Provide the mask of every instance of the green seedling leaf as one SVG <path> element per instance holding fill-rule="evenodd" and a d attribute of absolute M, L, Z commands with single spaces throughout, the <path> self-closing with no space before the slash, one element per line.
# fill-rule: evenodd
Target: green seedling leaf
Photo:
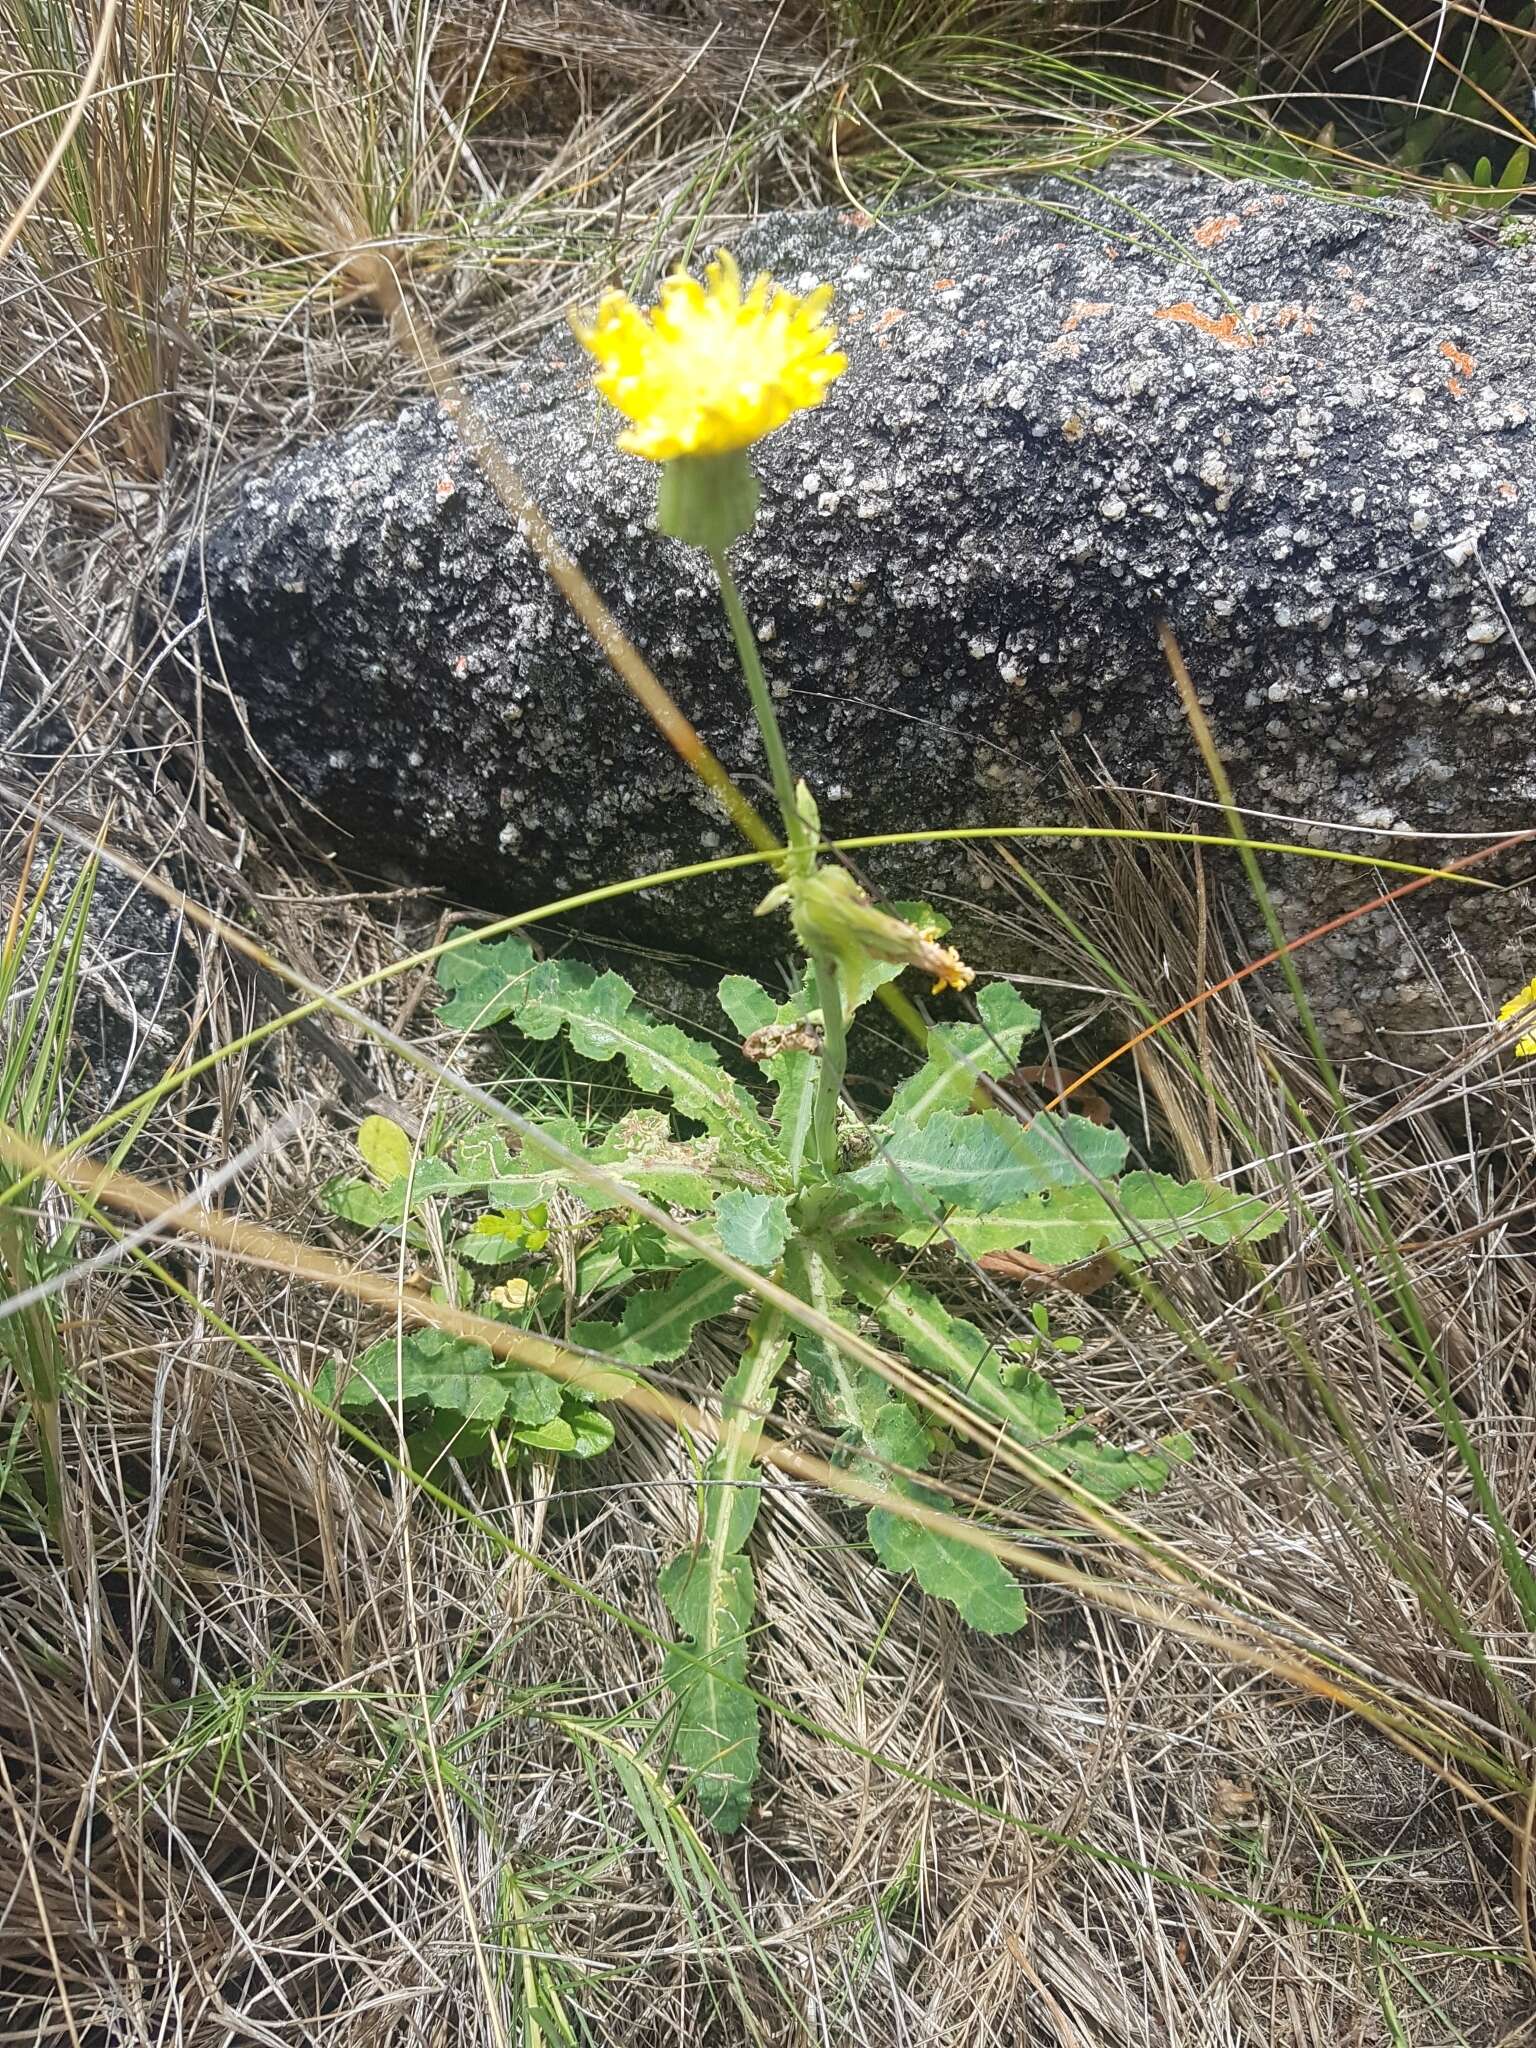
<path fill-rule="evenodd" d="M 411 1173 L 415 1152 L 411 1137 L 397 1124 L 381 1115 L 371 1115 L 362 1121 L 357 1132 L 357 1150 L 376 1181 L 387 1187 L 396 1180 L 406 1180 Z"/>
<path fill-rule="evenodd" d="M 691 1267 L 665 1286 L 630 1296 L 619 1322 L 579 1321 L 571 1330 L 571 1343 L 583 1349 L 599 1351 L 625 1365 L 641 1368 L 676 1360 L 686 1349 L 697 1324 L 729 1311 L 739 1290 L 735 1279 L 702 1262 Z"/>
<path fill-rule="evenodd" d="M 916 1128 L 939 1110 L 962 1111 L 968 1106 L 981 1076 L 1001 1077 L 1016 1065 L 1023 1042 L 1040 1028 L 1040 1013 L 1021 998 L 1010 983 L 996 982 L 981 988 L 976 1001 L 982 1022 L 935 1026 L 929 1032 L 929 1056 L 924 1065 L 898 1087 L 882 1124 L 888 1128 L 901 1119 Z"/>
<path fill-rule="evenodd" d="M 542 1202 L 529 1208 L 492 1212 L 477 1219 L 469 1234 L 459 1240 L 455 1247 L 456 1255 L 472 1264 L 489 1265 L 505 1264 L 543 1250 L 548 1241 L 548 1211 Z"/>
<path fill-rule="evenodd" d="M 371 1182 L 345 1176 L 330 1180 L 321 1188 L 320 1199 L 334 1215 L 360 1228 L 371 1229 L 400 1224 L 404 1220 L 406 1187 L 403 1181 L 381 1189 Z"/>
<path fill-rule="evenodd" d="M 1129 1149 L 1125 1135 L 1079 1117 L 1037 1116 L 1027 1127 L 993 1109 L 971 1114 L 939 1109 L 918 1125 L 905 1116 L 892 1121 L 878 1160 L 840 1179 L 839 1185 L 859 1194 L 866 1203 L 892 1208 L 909 1218 L 929 1220 L 948 1207 L 983 1215 L 1045 1190 L 1117 1174 Z"/>
<path fill-rule="evenodd" d="M 716 1204 L 714 1221 L 722 1248 L 731 1256 L 759 1271 L 770 1272 L 780 1261 L 792 1230 L 786 1197 L 736 1189 L 722 1194 Z"/>
<path fill-rule="evenodd" d="M 451 1027 L 466 1030 L 485 1030 L 514 1014 L 522 999 L 524 982 L 534 964 L 533 950 L 525 941 L 513 936 L 462 949 L 439 960 L 436 971 L 439 984 L 449 992 L 449 1000 L 439 1007 L 439 1020 Z"/>

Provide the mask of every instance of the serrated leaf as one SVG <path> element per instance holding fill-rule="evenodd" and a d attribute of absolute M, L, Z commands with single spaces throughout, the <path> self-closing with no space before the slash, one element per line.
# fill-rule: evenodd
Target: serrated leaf
<path fill-rule="evenodd" d="M 648 1093 L 669 1095 L 679 1111 L 738 1141 L 771 1146 L 771 1138 L 744 1089 L 726 1074 L 713 1047 L 670 1024 L 660 1023 L 635 1008 L 634 990 L 616 973 L 596 974 L 580 962 L 543 961 L 529 974 L 517 1006 L 518 1027 L 534 1039 L 550 1039 L 565 1029 L 576 1052 L 600 1062 L 621 1057 L 637 1087 Z"/>
<path fill-rule="evenodd" d="M 1001 1425 L 1013 1442 L 1053 1471 L 1067 1474 L 1100 1499 L 1112 1500 L 1133 1487 L 1155 1492 L 1168 1478 L 1167 1458 L 1152 1452 L 1130 1453 L 1104 1443 L 1089 1425 L 1071 1420 L 1059 1394 L 1033 1366 L 1005 1357 L 977 1326 L 947 1311 L 927 1290 L 908 1280 L 863 1248 L 846 1243 L 839 1248 L 838 1267 L 855 1293 L 871 1307 L 914 1364 L 936 1373 L 960 1388 L 973 1405 Z"/>
<path fill-rule="evenodd" d="M 1001 1635 L 1015 1632 L 1027 1622 L 1029 1610 L 1017 1582 L 998 1558 L 957 1538 L 912 1521 L 891 1510 L 872 1508 L 866 1519 L 871 1542 L 882 1563 L 893 1572 L 911 1572 L 925 1593 L 952 1604 L 969 1626 L 986 1634 Z M 913 1489 L 913 1495 L 929 1505 L 943 1506 L 941 1497 Z"/>
<path fill-rule="evenodd" d="M 758 1718 L 756 1701 L 745 1685 L 750 1627 L 755 1609 L 755 1584 L 751 1564 L 745 1556 L 733 1556 L 711 1577 L 700 1572 L 693 1553 L 674 1560 L 661 1574 L 660 1589 L 685 1641 L 667 1650 L 662 1675 L 679 1704 L 673 1750 L 686 1771 L 704 1818 L 721 1833 L 733 1833 L 746 1817 L 757 1770 Z"/>
<path fill-rule="evenodd" d="M 754 1319 L 743 1361 L 722 1391 L 722 1419 L 728 1426 L 703 1470 L 705 1555 L 720 1556 L 742 1550 L 756 1520 L 761 1501 L 761 1486 L 753 1477 L 757 1451 L 777 1380 L 790 1348 L 790 1337 L 777 1310 L 762 1309 Z"/>
<path fill-rule="evenodd" d="M 411 1138 L 398 1124 L 380 1115 L 371 1115 L 362 1120 L 356 1135 L 357 1149 L 365 1164 L 378 1182 L 386 1187 L 398 1180 L 406 1180 L 410 1175 L 416 1154 Z"/>
<path fill-rule="evenodd" d="M 440 959 L 435 970 L 439 984 L 449 992 L 449 1000 L 439 1007 L 438 1020 L 454 1028 L 469 1030 L 487 1029 L 513 1014 L 522 999 L 523 984 L 535 961 L 531 946 L 517 937 L 508 937 L 461 949 Z"/>
<path fill-rule="evenodd" d="M 742 1363 L 723 1391 L 721 1439 L 703 1471 L 702 1538 L 696 1550 L 667 1566 L 660 1588 L 686 1643 L 669 1653 L 663 1670 L 679 1699 L 678 1752 L 691 1772 L 704 1815 L 726 1833 L 744 1818 L 757 1768 L 756 1704 L 743 1688 L 756 1585 L 742 1548 L 755 1520 L 761 1495 L 754 1477 L 757 1450 L 776 1381 L 789 1351 L 789 1334 L 781 1313 L 765 1307 L 754 1317 Z"/>
<path fill-rule="evenodd" d="M 572 1327 L 571 1342 L 584 1349 L 600 1351 L 627 1366 L 646 1367 L 675 1360 L 685 1352 L 697 1324 L 728 1311 L 739 1292 L 735 1279 L 702 1262 L 687 1269 L 666 1286 L 631 1295 L 618 1322 L 582 1321 Z"/>
<path fill-rule="evenodd" d="M 628 1113 L 611 1128 L 590 1157 L 638 1191 L 675 1206 L 703 1213 L 716 1197 L 720 1167 L 720 1141 L 714 1137 L 673 1139 L 666 1114 L 644 1109 Z"/>
<path fill-rule="evenodd" d="M 929 1056 L 922 1067 L 897 1088 L 882 1124 L 888 1127 L 900 1118 L 919 1126 L 940 1109 L 963 1111 L 972 1099 L 980 1076 L 1003 1076 L 1017 1064 L 1021 1044 L 1039 1028 L 1041 1014 L 1007 982 L 993 982 L 982 988 L 976 999 L 982 1022 L 934 1026 L 929 1032 Z"/>
<path fill-rule="evenodd" d="M 796 1328 L 794 1340 L 796 1356 L 807 1376 L 818 1417 L 826 1427 L 863 1439 L 874 1426 L 874 1418 L 891 1396 L 888 1384 L 876 1374 L 845 1355 L 834 1344 L 806 1328 Z M 821 1253 L 809 1244 L 799 1240 L 788 1248 L 784 1283 L 808 1306 L 843 1327 L 854 1328 L 854 1318 L 843 1305 L 844 1293 Z"/>
<path fill-rule="evenodd" d="M 869 1203 L 889 1207 L 912 1219 L 929 1219 L 950 1207 L 981 1216 L 1049 1188 L 1116 1175 L 1124 1162 L 1128 1142 L 1123 1134 L 1078 1117 L 1036 1116 L 1027 1127 L 992 1109 L 970 1114 L 940 1109 L 918 1125 L 904 1117 L 892 1121 L 878 1160 L 840 1178 L 840 1184 Z"/>
<path fill-rule="evenodd" d="M 906 1356 L 920 1368 L 934 1373 L 961 1389 L 975 1406 L 1001 1424 L 1019 1445 L 1035 1450 L 1065 1427 L 1068 1415 L 1061 1400 L 1038 1374 L 1004 1376 L 1002 1359 L 995 1344 L 974 1324 L 952 1314 L 925 1289 L 858 1246 L 843 1244 L 836 1262 L 845 1280 L 898 1341 Z"/>
<path fill-rule="evenodd" d="M 1137 1170 L 1107 1192 L 1088 1184 L 1037 1195 L 980 1219 L 953 1217 L 946 1224 L 944 1237 L 972 1258 L 994 1251 L 1025 1249 L 1051 1265 L 1064 1266 L 1087 1260 L 1108 1247 L 1133 1262 L 1150 1259 L 1197 1238 L 1215 1246 L 1264 1239 L 1280 1227 L 1285 1213 L 1277 1205 L 1221 1187 L 1181 1182 L 1159 1174 Z M 925 1224 L 900 1232 L 900 1241 L 911 1245 L 932 1240 L 932 1226 Z"/>
<path fill-rule="evenodd" d="M 778 1264 L 792 1231 L 786 1197 L 735 1188 L 720 1195 L 715 1207 L 714 1222 L 721 1246 L 726 1253 L 754 1269 L 769 1272 Z"/>
<path fill-rule="evenodd" d="M 914 1474 L 927 1468 L 935 1451 L 933 1437 L 909 1402 L 886 1387 L 885 1399 L 869 1418 L 866 1440 L 870 1452 L 886 1466 L 893 1466 Z"/>

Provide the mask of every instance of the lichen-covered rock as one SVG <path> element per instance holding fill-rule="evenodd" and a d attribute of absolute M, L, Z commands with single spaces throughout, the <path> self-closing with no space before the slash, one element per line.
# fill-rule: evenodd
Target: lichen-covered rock
<path fill-rule="evenodd" d="M 820 412 L 799 417 L 759 449 L 765 511 L 735 559 L 794 755 L 834 832 L 1063 819 L 1060 749 L 1126 783 L 1208 796 L 1155 636 L 1160 615 L 1174 623 L 1243 801 L 1260 811 L 1383 831 L 1480 833 L 1536 822 L 1536 559 L 1536 262 L 1512 237 L 1391 203 L 1356 204 L 1134 167 L 986 201 L 945 201 L 879 222 L 837 211 L 761 221 L 738 245 L 741 258 L 798 285 L 829 278 L 851 366 Z M 176 607 L 201 621 L 205 687 L 216 730 L 223 678 L 241 702 L 221 719 L 225 753 L 260 752 L 322 815 L 344 861 L 390 867 L 507 909 L 728 846 L 724 823 L 602 663 L 435 404 L 305 450 L 263 478 L 172 569 Z M 476 397 L 551 523 L 727 765 L 766 799 L 765 768 L 704 563 L 650 530 L 655 471 L 613 451 L 614 426 L 564 337 Z M 752 877 L 621 906 L 620 929 L 720 956 L 763 948 Z M 1334 955 L 1325 1001 L 1366 1016 L 1416 992 L 1414 957 L 1380 922 Z M 1345 902 L 1337 872 L 1298 862 L 1279 876 L 1298 924 Z M 962 854 L 889 858 L 876 877 L 930 890 L 956 885 Z M 1496 983 L 1518 970 L 1507 928 L 1483 918 L 1476 940 Z"/>

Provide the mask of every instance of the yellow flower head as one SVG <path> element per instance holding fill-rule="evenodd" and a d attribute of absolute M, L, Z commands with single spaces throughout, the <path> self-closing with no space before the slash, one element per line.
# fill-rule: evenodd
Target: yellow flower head
<path fill-rule="evenodd" d="M 1535 979 L 1499 1010 L 1500 1023 L 1518 1020 L 1530 1023 L 1531 1031 L 1517 1041 L 1513 1049 L 1518 1056 L 1536 1057 L 1536 980 Z"/>
<path fill-rule="evenodd" d="M 621 291 L 605 294 L 591 323 L 573 321 L 577 337 L 598 362 L 597 388 L 631 424 L 618 438 L 621 449 L 657 462 L 683 457 L 721 455 L 748 448 L 799 411 L 816 407 L 847 364 L 824 317 L 832 295 L 830 285 L 798 297 L 759 274 L 745 295 L 734 258 L 722 249 L 706 270 L 707 285 L 680 273 L 663 282 L 658 306 L 647 316 Z"/>

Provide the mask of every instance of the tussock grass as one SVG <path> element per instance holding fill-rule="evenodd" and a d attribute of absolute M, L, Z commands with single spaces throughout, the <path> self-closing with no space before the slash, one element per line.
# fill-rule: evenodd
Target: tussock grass
<path fill-rule="evenodd" d="M 194 1238 L 121 1250 L 121 1225 L 33 1185 L 0 1187 L 6 1292 L 95 1260 L 0 1331 L 0 1806 L 12 1850 L 0 1930 L 0 2039 L 31 2042 L 766 2043 L 1490 2042 L 1530 2025 L 1532 1365 L 1536 1088 L 1483 1034 L 1388 1089 L 1366 1062 L 1331 1086 L 1303 1038 L 1239 986 L 1169 1025 L 1102 1080 L 1148 1156 L 1183 1174 L 1241 1175 L 1287 1204 L 1282 1247 L 1160 1262 L 1143 1288 L 1047 1297 L 1051 1329 L 1082 1339 L 1052 1376 L 1124 1442 L 1189 1429 L 1197 1455 L 1169 1491 L 1106 1531 L 1023 1488 L 962 1442 L 944 1476 L 1105 1595 L 1037 1587 L 1031 1631 L 1005 1646 L 974 1639 L 872 1565 L 836 1492 L 765 1470 L 756 1679 L 767 1701 L 765 1795 L 739 1842 L 702 1837 L 667 1759 L 653 1565 L 692 1531 L 696 1450 L 652 1418 L 633 1416 L 602 1466 L 457 1474 L 451 1500 L 351 1455 L 293 1386 L 379 1332 L 378 1313 Z M 75 986 L 107 986 L 130 1009 L 138 981 L 106 972 L 77 902 L 23 867 L 30 806 L 174 876 L 309 978 L 333 988 L 429 948 L 449 930 L 437 903 L 316 873 L 302 844 L 251 841 L 133 631 L 157 555 L 245 463 L 392 400 L 419 376 L 383 317 L 400 285 L 464 374 L 495 366 L 595 281 L 645 279 L 680 246 L 762 203 L 880 198 L 919 176 L 988 180 L 1136 146 L 1218 165 L 1451 192 L 1447 164 L 1507 158 L 1525 137 L 1531 28 L 1454 10 L 1411 24 L 1374 7 L 1050 9 L 989 0 L 472 7 L 378 0 L 346 14 L 294 0 L 198 11 L 163 0 L 122 11 L 96 88 L 0 279 L 0 420 L 7 448 L 3 581 L 10 927 L 0 1101 L 7 1123 L 51 1142 L 211 1052 L 210 1069 L 115 1122 L 96 1153 L 357 1260 L 312 1198 L 369 1110 L 416 1122 L 455 1109 L 461 1072 L 585 1116 L 609 1111 L 595 1078 L 565 1065 L 510 1071 L 434 1026 L 426 972 L 389 975 L 366 1002 L 416 1053 L 409 1063 L 333 1014 L 246 1044 L 290 999 L 273 978 L 199 931 L 186 1005 L 156 999 L 79 1103 L 58 1057 Z M 1107 841 L 1046 899 L 997 855 L 985 900 L 1031 934 L 1062 1062 L 1128 1036 L 1244 957 L 1208 905 L 1209 854 Z M 9 0 L 0 76 L 0 192 L 14 206 L 63 132 L 101 16 L 54 0 Z M 1193 1597 L 1319 1657 L 1377 1722 L 1318 1701 L 1180 1627 Z M 950 1282 L 968 1314 L 1016 1331 L 1031 1306 L 1012 1284 L 962 1271 Z M 677 1391 L 707 1398 L 733 1363 L 727 1324 L 679 1369 Z M 1159 1602 L 1174 1625 L 1133 1620 L 1113 1599 Z M 1473 1020 L 1491 1007 L 1472 985 L 1446 1003 Z M 786 1439 L 824 1449 L 791 1404 Z"/>

